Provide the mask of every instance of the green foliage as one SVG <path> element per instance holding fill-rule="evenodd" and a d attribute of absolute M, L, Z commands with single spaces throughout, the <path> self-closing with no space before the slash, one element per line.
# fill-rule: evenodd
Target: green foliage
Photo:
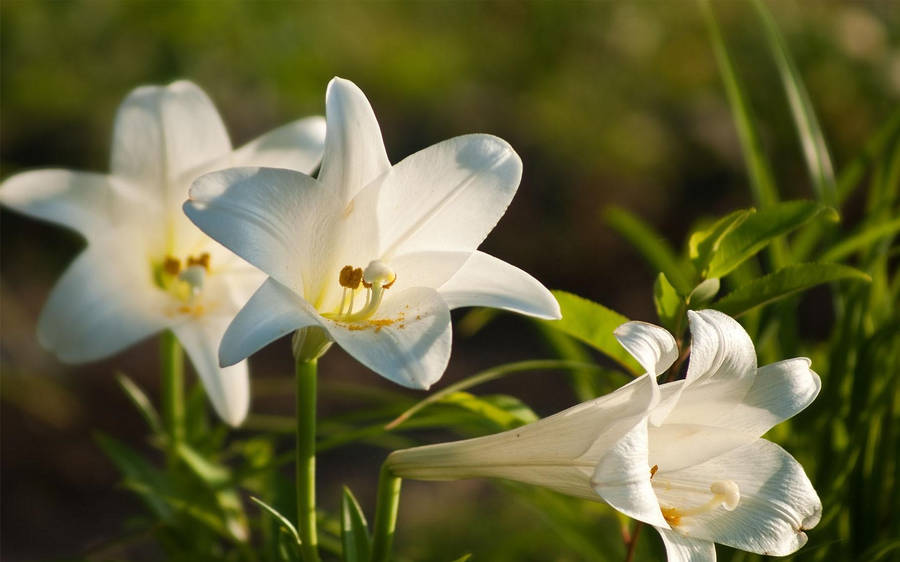
<path fill-rule="evenodd" d="M 363 512 L 356 499 L 349 488 L 344 486 L 341 501 L 341 533 L 343 560 L 347 562 L 367 562 L 371 555 L 372 545 L 367 523 Z"/>

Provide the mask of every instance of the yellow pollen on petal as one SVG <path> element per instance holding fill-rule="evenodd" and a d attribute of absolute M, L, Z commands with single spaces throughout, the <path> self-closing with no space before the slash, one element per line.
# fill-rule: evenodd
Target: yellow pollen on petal
<path fill-rule="evenodd" d="M 661 507 L 661 511 L 665 520 L 670 526 L 675 527 L 680 525 L 682 515 L 679 512 L 677 508 L 671 508 Z"/>

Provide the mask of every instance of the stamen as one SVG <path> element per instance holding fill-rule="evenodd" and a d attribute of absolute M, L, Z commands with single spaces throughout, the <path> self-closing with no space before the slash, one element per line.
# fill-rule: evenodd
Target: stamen
<path fill-rule="evenodd" d="M 188 267 L 196 265 L 202 266 L 208 273 L 210 266 L 210 255 L 207 251 L 198 256 L 189 256 L 187 259 L 187 265 Z"/>
<path fill-rule="evenodd" d="M 206 274 L 206 270 L 202 265 L 196 264 L 188 267 L 178 275 L 178 279 L 184 282 L 188 285 L 190 293 L 190 299 L 192 299 L 198 295 L 202 290 Z"/>
<path fill-rule="evenodd" d="M 164 272 L 172 276 L 178 275 L 181 269 L 181 261 L 171 256 L 166 256 L 163 263 L 162 268 Z"/>
<path fill-rule="evenodd" d="M 339 275 L 339 284 L 343 287 L 355 290 L 359 288 L 360 283 L 363 278 L 363 272 L 361 268 L 354 268 L 348 265 L 342 268 Z"/>
<path fill-rule="evenodd" d="M 728 511 L 733 511 L 739 505 L 740 499 L 740 493 L 738 485 L 735 481 L 729 480 L 714 481 L 709 488 L 713 496 L 710 500 L 701 505 L 685 509 L 681 509 L 674 507 L 660 507 L 661 511 L 666 521 L 673 527 L 679 525 L 683 517 L 697 515 L 707 513 L 721 507 Z M 656 473 L 652 469 L 651 473 Z"/>
<path fill-rule="evenodd" d="M 390 288 L 396 280 L 397 276 L 391 268 L 381 261 L 373 260 L 364 270 L 348 265 L 343 267 L 339 274 L 339 284 L 344 287 L 344 291 L 337 314 L 328 313 L 324 316 L 343 322 L 356 322 L 368 319 L 377 311 L 383 297 L 384 290 Z M 356 289 L 357 291 L 361 283 L 366 290 L 365 305 L 357 312 L 353 311 Z M 345 302 L 349 300 L 347 304 L 345 311 Z"/>

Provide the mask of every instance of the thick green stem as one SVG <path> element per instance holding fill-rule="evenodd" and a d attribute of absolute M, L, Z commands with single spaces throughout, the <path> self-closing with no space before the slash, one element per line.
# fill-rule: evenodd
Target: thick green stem
<path fill-rule="evenodd" d="M 184 362 L 183 351 L 174 334 L 168 330 L 162 333 L 160 344 L 160 355 L 162 375 L 161 386 L 163 415 L 166 429 L 168 431 L 170 440 L 168 454 L 169 465 L 176 464 L 178 446 L 185 439 L 184 374 Z"/>
<path fill-rule="evenodd" d="M 317 360 L 308 361 L 298 360 L 296 364 L 296 411 L 297 433 L 296 462 L 296 485 L 298 525 L 302 542 L 301 551 L 305 562 L 319 562 L 316 522 L 315 479 L 316 415 L 316 394 Z"/>
<path fill-rule="evenodd" d="M 379 480 L 373 536 L 372 557 L 370 562 L 389 562 L 390 554 L 395 530 L 402 479 L 394 474 L 386 462 L 381 469 Z"/>

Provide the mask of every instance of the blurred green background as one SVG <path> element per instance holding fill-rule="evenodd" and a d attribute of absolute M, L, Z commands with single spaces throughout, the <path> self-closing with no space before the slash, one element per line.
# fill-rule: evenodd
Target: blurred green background
<path fill-rule="evenodd" d="M 6 0 L 0 5 L 0 175 L 43 166 L 106 171 L 115 108 L 136 85 L 189 78 L 204 88 L 217 105 L 236 146 L 292 119 L 324 112 L 324 87 L 335 74 L 355 81 L 367 94 L 380 121 L 392 162 L 442 139 L 470 132 L 489 132 L 510 141 L 525 161 L 524 177 L 512 207 L 482 248 L 534 274 L 548 286 L 581 294 L 636 319 L 655 321 L 651 296 L 655 274 L 601 219 L 607 205 L 623 206 L 652 224 L 677 247 L 697 220 L 752 205 L 738 138 L 701 14 L 695 2 L 424 2 L 420 3 L 150 2 L 41 2 Z M 95 429 L 138 444 L 144 435 L 141 421 L 111 376 L 121 370 L 152 390 L 156 384 L 156 345 L 150 341 L 105 362 L 75 367 L 62 365 L 38 346 L 34 336 L 36 318 L 52 284 L 83 244 L 76 234 L 2 211 L 0 246 L 1 471 L 3 560 L 60 559 L 77 555 L 121 534 L 123 522 L 141 506 L 116 485 L 117 473 L 91 439 Z M 838 169 L 853 158 L 894 109 L 900 96 L 900 11 L 896 2 L 769 2 L 808 89 Z M 580 560 L 585 555 L 537 512 L 488 482 L 404 485 L 397 547 L 411 560 L 429 560 L 440 551 L 446 560 L 473 550 L 480 560 Z M 714 3 L 726 39 L 747 88 L 783 198 L 812 198 L 812 191 L 778 75 L 751 5 L 741 2 Z M 547 356 L 531 323 L 505 316 L 470 338 L 471 322 L 457 322 L 451 367 L 436 389 L 499 362 Z M 351 447 L 322 455 L 321 503 L 336 509 L 340 482 L 349 482 L 370 512 L 382 449 Z M 254 412 L 290 412 L 291 400 L 278 396 L 280 387 L 290 388 L 291 358 L 283 340 L 253 358 Z M 348 410 L 339 385 L 358 382 L 376 389 L 397 390 L 336 350 L 322 361 L 324 415 Z M 559 376 L 535 374 L 486 388 L 514 394 L 545 415 L 576 401 Z M 829 333 L 828 301 L 815 291 L 800 303 L 800 333 L 814 341 Z M 851 200 L 844 218 L 851 225 L 863 208 Z"/>

